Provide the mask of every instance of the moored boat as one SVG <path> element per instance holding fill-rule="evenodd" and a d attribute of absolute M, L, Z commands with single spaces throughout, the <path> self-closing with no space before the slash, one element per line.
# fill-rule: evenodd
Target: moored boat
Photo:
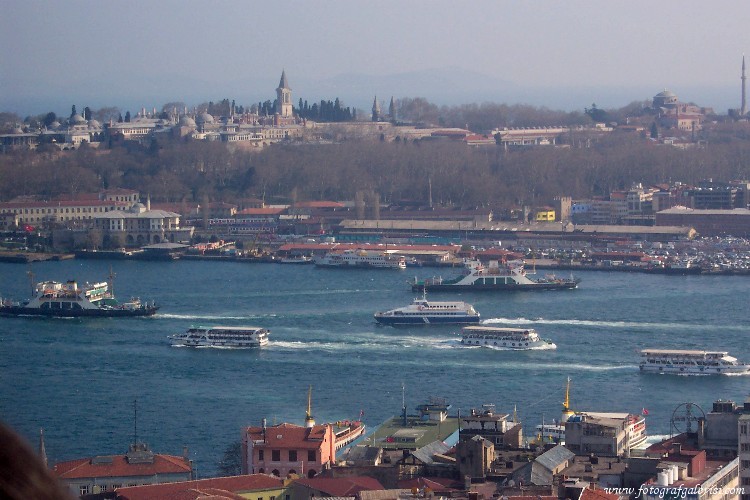
<path fill-rule="evenodd" d="M 486 347 L 500 349 L 520 350 L 543 349 L 556 349 L 556 345 L 550 340 L 546 339 L 542 339 L 534 329 L 524 328 L 512 328 L 485 326 L 468 326 L 463 328 L 462 333 L 461 344 L 470 347 Z"/>
<path fill-rule="evenodd" d="M 0 316 L 31 316 L 54 317 L 116 317 L 149 316 L 155 314 L 159 307 L 154 304 L 142 302 L 137 297 L 125 302 L 119 302 L 112 292 L 114 275 L 110 274 L 109 282 L 86 283 L 79 285 L 75 280 L 70 280 L 64 283 L 52 281 L 45 281 L 34 284 L 31 298 L 22 302 L 15 301 L 10 299 L 0 299 Z M 33 284 L 33 274 L 30 275 Z"/>
<path fill-rule="evenodd" d="M 389 251 L 357 250 L 348 249 L 341 252 L 328 252 L 323 257 L 315 258 L 315 265 L 319 267 L 346 268 L 406 269 L 406 261 L 404 257 Z"/>
<path fill-rule="evenodd" d="M 736 358 L 731 356 L 725 351 L 679 350 L 655 349 L 642 349 L 641 356 L 640 370 L 644 372 L 684 375 L 711 375 L 715 374 L 734 375 L 750 375 L 750 364 L 740 363 Z"/>
<path fill-rule="evenodd" d="M 253 326 L 214 326 L 210 327 L 191 327 L 186 332 L 169 336 L 175 346 L 202 347 L 228 347 L 237 348 L 262 347 L 268 343 L 268 336 L 270 332 L 267 329 Z"/>
<path fill-rule="evenodd" d="M 443 291 L 470 291 L 507 290 L 549 290 L 572 289 L 577 288 L 580 280 L 576 278 L 562 278 L 552 275 L 548 275 L 542 278 L 531 279 L 525 269 L 523 261 L 511 261 L 501 265 L 496 261 L 490 261 L 488 268 L 477 261 L 468 261 L 462 273 L 454 278 L 444 279 L 440 277 L 428 278 L 420 281 L 415 278 L 411 283 L 412 291 L 434 290 Z"/>
<path fill-rule="evenodd" d="M 400 325 L 460 324 L 480 323 L 480 315 L 471 304 L 460 301 L 428 301 L 424 293 L 422 298 L 415 298 L 411 305 L 382 312 L 375 313 L 374 318 L 378 323 L 395 326 Z"/>

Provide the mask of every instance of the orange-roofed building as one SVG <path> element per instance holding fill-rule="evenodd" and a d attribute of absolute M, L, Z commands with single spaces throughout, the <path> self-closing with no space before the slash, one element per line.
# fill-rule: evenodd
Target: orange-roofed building
<path fill-rule="evenodd" d="M 332 427 L 326 424 L 316 426 L 312 420 L 312 426 L 302 426 L 286 423 L 273 426 L 249 427 L 244 430 L 242 440 L 242 449 L 243 453 L 242 470 L 244 474 L 271 474 L 278 477 L 285 477 L 290 474 L 297 474 L 301 476 L 313 477 L 331 466 L 335 460 L 335 440 Z"/>
<path fill-rule="evenodd" d="M 247 475 L 178 482 L 177 483 L 146 485 L 142 486 L 119 488 L 116 495 L 119 500 L 187 500 L 211 498 L 237 500 L 251 498 L 255 500 L 268 500 L 282 498 L 285 488 L 283 480 L 263 474 Z"/>
<path fill-rule="evenodd" d="M 75 496 L 111 491 L 121 487 L 192 480 L 193 476 L 192 463 L 187 457 L 187 452 L 182 456 L 155 454 L 144 444 L 131 445 L 126 455 L 110 455 L 60 462 L 53 467 L 52 472 L 67 485 Z"/>

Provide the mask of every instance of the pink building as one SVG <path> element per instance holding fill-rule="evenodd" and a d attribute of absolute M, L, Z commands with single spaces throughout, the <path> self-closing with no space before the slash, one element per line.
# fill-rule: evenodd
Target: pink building
<path fill-rule="evenodd" d="M 305 427 L 288 423 L 268 427 L 264 424 L 260 427 L 249 427 L 244 430 L 242 440 L 242 449 L 243 453 L 242 468 L 243 474 L 272 474 L 279 477 L 285 477 L 291 473 L 312 478 L 335 462 L 335 439 L 332 426 L 328 424 L 315 425 L 310 419 Z"/>

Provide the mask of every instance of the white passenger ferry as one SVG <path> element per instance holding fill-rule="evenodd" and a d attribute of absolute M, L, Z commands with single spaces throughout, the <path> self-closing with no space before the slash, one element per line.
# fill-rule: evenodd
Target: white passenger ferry
<path fill-rule="evenodd" d="M 415 298 L 412 304 L 383 312 L 375 313 L 374 318 L 378 323 L 395 326 L 402 325 L 456 324 L 464 324 L 479 323 L 480 315 L 471 304 L 460 301 L 428 301 L 424 292 L 422 298 Z"/>
<path fill-rule="evenodd" d="M 744 375 L 750 374 L 750 364 L 741 363 L 725 351 L 679 350 L 651 349 L 643 349 L 641 355 L 640 371 L 684 375 L 707 375 L 711 374 Z"/>
<path fill-rule="evenodd" d="M 268 336 L 270 332 L 266 329 L 257 327 L 241 326 L 236 327 L 228 326 L 214 326 L 212 327 L 191 327 L 184 333 L 168 336 L 175 346 L 202 347 L 230 347 L 237 348 L 260 347 L 268 344 Z"/>
<path fill-rule="evenodd" d="M 514 349 L 518 350 L 541 349 L 556 349 L 556 345 L 550 340 L 540 338 L 535 329 L 519 328 L 503 328 L 487 326 L 468 326 L 463 328 L 462 335 L 461 344 L 467 346 L 477 346 L 501 349 Z"/>
<path fill-rule="evenodd" d="M 321 257 L 315 259 L 315 265 L 319 267 L 354 268 L 373 268 L 402 269 L 406 269 L 406 261 L 404 257 L 388 251 L 358 250 L 347 249 L 342 252 L 330 252 Z"/>

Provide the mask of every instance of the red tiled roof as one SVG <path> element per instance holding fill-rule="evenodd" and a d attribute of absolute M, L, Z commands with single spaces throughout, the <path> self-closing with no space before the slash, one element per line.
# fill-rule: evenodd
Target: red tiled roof
<path fill-rule="evenodd" d="M 371 477 L 359 476 L 344 478 L 309 478 L 299 479 L 295 482 L 297 483 L 322 492 L 328 495 L 338 497 L 351 497 L 362 491 L 384 490 L 385 489 L 379 481 Z"/>
<path fill-rule="evenodd" d="M 58 463 L 53 468 L 53 473 L 62 479 L 110 477 L 144 476 L 158 474 L 190 473 L 192 469 L 188 460 L 182 457 L 168 455 L 154 454 L 154 463 L 142 463 L 132 464 L 128 463 L 125 455 L 113 455 L 111 463 L 92 463 L 91 457 Z"/>
<path fill-rule="evenodd" d="M 206 479 L 201 480 L 121 488 L 117 489 L 118 497 L 124 500 L 191 500 L 199 498 L 203 498 L 207 495 L 214 495 L 218 498 L 229 498 L 234 499 L 247 498 L 237 494 L 253 491 L 274 489 L 283 487 L 283 480 L 275 477 L 263 474 L 248 475 Z"/>
<path fill-rule="evenodd" d="M 278 425 L 267 427 L 265 431 L 265 437 L 266 444 L 275 448 L 308 449 L 319 449 L 326 434 L 327 425 L 316 425 L 311 428 L 308 428 L 288 423 L 283 423 Z M 264 432 L 262 427 L 248 427 L 246 430 L 253 440 L 263 440 L 263 436 Z"/>
<path fill-rule="evenodd" d="M 51 201 L 19 202 L 4 202 L 0 203 L 0 208 L 43 208 L 66 207 L 97 206 L 127 206 L 127 202 L 122 202 L 102 200 L 81 200 L 73 201 L 69 200 Z"/>
<path fill-rule="evenodd" d="M 598 488 L 585 488 L 578 500 L 616 500 L 620 497 L 618 495 L 613 493 L 609 493 L 602 489 Z"/>
<path fill-rule="evenodd" d="M 344 205 L 342 203 L 330 201 L 309 201 L 305 202 L 299 202 L 295 203 L 295 208 L 344 208 Z"/>
<path fill-rule="evenodd" d="M 456 491 L 457 489 L 448 485 L 456 485 L 456 480 L 445 478 L 434 478 L 434 479 L 423 477 L 418 477 L 412 479 L 402 480 L 397 483 L 399 489 L 428 488 L 434 492 L 443 492 Z"/>
<path fill-rule="evenodd" d="M 277 215 L 285 212 L 288 209 L 282 208 L 248 208 L 237 212 L 237 215 Z"/>

